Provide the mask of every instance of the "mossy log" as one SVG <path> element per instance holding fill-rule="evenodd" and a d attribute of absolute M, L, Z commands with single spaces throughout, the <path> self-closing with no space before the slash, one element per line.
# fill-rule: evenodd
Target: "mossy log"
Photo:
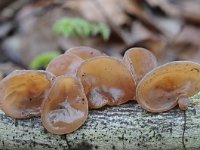
<path fill-rule="evenodd" d="M 130 103 L 115 107 L 108 107 L 101 110 L 91 110 L 87 122 L 78 130 L 70 134 L 61 136 L 52 134 L 47 132 L 42 125 L 40 118 L 34 118 L 27 120 L 16 120 L 6 116 L 3 112 L 0 112 L 0 149 L 44 149 L 75 149 L 80 150 L 84 149 L 88 150 L 93 149 L 108 150 L 113 149 L 124 150 L 129 149 L 133 150 L 141 149 L 145 150 L 156 149 L 200 149 L 200 99 L 200 95 L 197 95 L 191 98 L 189 109 L 186 111 L 180 111 L 177 107 L 167 112 L 155 114 L 146 112 L 135 102 Z"/>

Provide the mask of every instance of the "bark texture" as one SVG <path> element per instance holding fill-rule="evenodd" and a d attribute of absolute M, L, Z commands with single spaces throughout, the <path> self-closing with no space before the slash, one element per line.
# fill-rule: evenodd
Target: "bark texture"
<path fill-rule="evenodd" d="M 111 149 L 116 150 L 141 149 L 145 150 L 166 149 L 200 149 L 200 95 L 197 95 L 191 98 L 189 109 L 186 111 L 180 111 L 177 107 L 165 113 L 161 113 L 155 114 L 146 112 L 135 102 L 133 102 L 116 107 L 110 107 L 100 110 L 91 110 L 87 122 L 79 129 L 73 133 L 65 136 L 60 136 L 51 134 L 46 131 L 41 124 L 40 118 L 35 118 L 27 120 L 16 120 L 6 116 L 3 112 L 0 112 L 0 149 L 44 149 L 57 149 L 88 150 L 92 149 L 109 150 Z"/>

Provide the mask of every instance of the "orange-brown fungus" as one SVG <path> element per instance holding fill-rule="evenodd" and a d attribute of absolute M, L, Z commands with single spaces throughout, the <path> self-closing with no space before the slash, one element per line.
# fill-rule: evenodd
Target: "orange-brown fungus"
<path fill-rule="evenodd" d="M 92 58 L 87 60 L 83 63 L 81 65 L 78 70 L 77 75 L 80 78 L 84 88 L 86 95 L 88 99 L 90 109 L 91 108 L 99 108 L 107 104 L 110 105 L 119 105 L 135 98 L 135 86 L 134 82 L 130 73 L 123 63 L 121 61 L 111 57 L 105 56 L 100 56 L 98 57 Z"/>
<path fill-rule="evenodd" d="M 48 65 L 46 70 L 52 73 L 57 76 L 68 74 L 69 75 L 76 75 L 77 69 L 84 60 L 79 57 L 75 55 L 69 54 L 64 54 L 62 55 L 61 55 L 52 60 Z"/>
<path fill-rule="evenodd" d="M 73 54 L 80 57 L 81 58 L 85 60 L 93 57 L 100 56 L 105 56 L 107 55 L 102 52 L 93 48 L 87 47 L 81 46 L 83 47 L 75 47 L 68 50 L 67 50 L 65 54 Z"/>
<path fill-rule="evenodd" d="M 10 74 L 0 82 L 0 105 L 2 110 L 8 115 L 14 118 L 27 118 L 40 115 L 41 104 L 45 98 L 45 92 L 50 88 L 53 77 L 52 74 L 48 73 L 44 71 L 36 71 L 18 70 L 20 71 L 15 71 Z"/>
<path fill-rule="evenodd" d="M 124 56 L 123 61 L 127 66 L 129 70 L 130 70 L 137 85 L 139 82 L 144 76 L 147 73 L 157 66 L 157 62 L 155 56 L 149 51 L 143 48 L 132 48 L 128 50 L 127 50 Z"/>
<path fill-rule="evenodd" d="M 77 79 L 71 77 L 59 76 L 55 81 L 51 89 L 50 90 L 47 98 L 42 105 L 42 113 L 41 111 L 42 122 L 44 126 L 48 131 L 52 133 L 61 135 L 62 134 L 66 134 L 72 132 L 76 130 L 86 121 L 88 114 L 88 103 L 86 98 L 81 84 Z"/>
<path fill-rule="evenodd" d="M 153 112 L 163 112 L 168 110 L 179 104 L 180 109 L 184 110 L 187 109 L 189 101 L 189 97 L 194 95 L 195 94 L 200 91 L 200 65 L 196 63 L 188 61 L 179 61 L 175 62 L 172 62 L 161 66 L 157 68 L 146 74 L 142 80 L 140 81 L 136 90 L 137 91 L 136 98 L 138 102 L 142 107 L 148 111 Z"/>

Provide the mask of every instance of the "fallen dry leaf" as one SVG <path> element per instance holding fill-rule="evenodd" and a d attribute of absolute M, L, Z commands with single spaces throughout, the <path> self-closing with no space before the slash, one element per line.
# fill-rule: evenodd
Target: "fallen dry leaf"
<path fill-rule="evenodd" d="M 152 32 L 146 28 L 145 27 L 144 25 L 139 22 L 135 22 L 132 24 L 132 28 L 131 30 L 132 36 L 131 38 L 133 43 L 132 47 L 136 46 L 139 47 L 143 47 L 151 51 L 158 57 L 161 55 L 162 51 L 166 44 L 166 40 L 162 35 L 156 34 L 153 32 Z"/>
<path fill-rule="evenodd" d="M 185 25 L 182 30 L 178 35 L 176 39 L 175 39 L 177 43 L 194 44 L 192 45 L 200 46 L 200 28 L 195 26 L 189 25 Z"/>
<path fill-rule="evenodd" d="M 175 17 L 183 18 L 191 22 L 196 23 L 200 23 L 200 1 L 198 0 L 190 0 L 192 1 L 184 0 L 177 0 L 173 1 L 169 0 L 162 1 L 158 0 L 147 0 L 145 1 L 153 7 L 158 7 L 164 11 L 167 15 Z"/>

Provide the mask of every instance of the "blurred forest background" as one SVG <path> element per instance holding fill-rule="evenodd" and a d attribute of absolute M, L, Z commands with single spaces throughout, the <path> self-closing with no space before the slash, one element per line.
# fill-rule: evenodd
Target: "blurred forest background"
<path fill-rule="evenodd" d="M 40 69 L 44 66 L 33 65 L 34 61 L 41 63 L 45 63 L 50 59 L 72 47 L 84 45 L 93 47 L 102 51 L 109 55 L 121 58 L 126 50 L 132 47 L 143 47 L 153 52 L 156 56 L 160 64 L 176 60 L 191 60 L 200 63 L 200 0 L 0 0 L 0 71 L 4 76 L 16 69 Z"/>

